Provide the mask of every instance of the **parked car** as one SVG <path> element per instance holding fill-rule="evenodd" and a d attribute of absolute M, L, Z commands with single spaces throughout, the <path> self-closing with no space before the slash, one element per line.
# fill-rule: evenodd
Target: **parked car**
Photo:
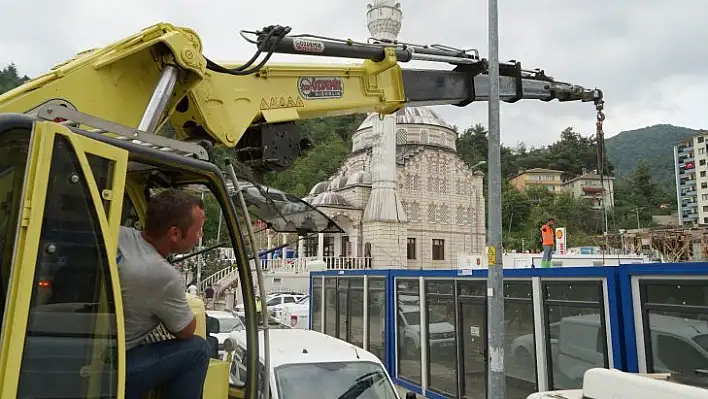
<path fill-rule="evenodd" d="M 276 312 L 276 316 L 274 318 L 279 324 L 286 325 L 291 328 L 305 329 L 309 329 L 309 323 L 310 303 L 309 296 L 303 298 L 299 301 L 293 304 L 286 304 Z"/>
<path fill-rule="evenodd" d="M 277 329 L 269 331 L 270 351 L 270 391 L 272 399 L 307 399 L 323 397 L 343 398 L 400 399 L 392 380 L 381 361 L 370 352 L 338 339 L 313 330 L 293 329 Z M 246 335 L 244 331 L 233 331 L 229 337 L 235 345 L 230 374 L 230 384 L 237 386 L 244 386 L 245 382 L 240 376 L 245 375 Z M 261 331 L 259 347 L 259 368 L 263 373 L 263 335 Z"/>
<path fill-rule="evenodd" d="M 279 305 L 290 303 L 295 303 L 300 299 L 306 296 L 305 294 L 291 293 L 274 293 L 268 295 L 265 300 L 266 306 L 269 311 L 272 307 L 276 307 Z M 243 304 L 239 304 L 234 307 L 233 312 L 237 315 L 243 318 L 245 314 L 244 308 Z"/>
<path fill-rule="evenodd" d="M 224 311 L 217 311 L 207 310 L 206 314 L 211 317 L 216 319 L 219 323 L 219 333 L 211 334 L 217 338 L 218 342 L 219 357 L 223 358 L 224 353 L 223 346 L 224 341 L 232 331 L 245 331 L 245 326 L 240 318 L 230 312 Z"/>

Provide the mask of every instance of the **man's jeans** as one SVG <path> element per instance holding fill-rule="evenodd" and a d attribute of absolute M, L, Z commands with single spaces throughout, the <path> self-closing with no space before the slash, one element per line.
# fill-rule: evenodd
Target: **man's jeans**
<path fill-rule="evenodd" d="M 543 255 L 542 260 L 545 261 L 550 262 L 552 258 L 553 248 L 554 248 L 553 245 L 544 245 L 543 248 Z"/>
<path fill-rule="evenodd" d="M 153 389 L 160 387 L 165 387 L 165 398 L 176 399 L 198 399 L 202 397 L 204 382 L 210 359 L 210 348 L 206 340 L 198 336 L 185 340 L 168 340 L 139 346 L 128 351 L 126 357 L 126 399 L 142 399 L 146 393 Z"/>

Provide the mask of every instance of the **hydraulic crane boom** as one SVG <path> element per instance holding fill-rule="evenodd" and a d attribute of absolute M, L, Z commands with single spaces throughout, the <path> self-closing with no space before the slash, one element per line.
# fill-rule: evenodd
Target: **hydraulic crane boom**
<path fill-rule="evenodd" d="M 197 141 L 203 146 L 191 151 L 204 159 L 205 147 L 218 146 L 235 147 L 240 159 L 261 170 L 275 170 L 288 168 L 300 151 L 301 139 L 294 120 L 366 112 L 392 113 L 405 106 L 449 104 L 459 106 L 489 99 L 490 82 L 487 73 L 488 63 L 474 51 L 465 51 L 439 45 L 427 46 L 392 43 L 364 43 L 306 35 L 287 36 L 291 28 L 271 25 L 258 32 L 241 32 L 242 36 L 257 46 L 258 51 L 248 63 L 240 66 L 214 63 L 202 54 L 202 42 L 192 29 L 165 24 L 156 24 L 104 48 L 87 51 L 0 97 L 0 112 L 37 113 L 48 119 L 71 121 L 160 146 L 168 146 L 153 134 L 169 120 L 181 141 Z M 525 71 L 517 61 L 500 65 L 500 92 L 502 101 L 513 102 L 523 99 L 571 101 L 602 103 L 602 91 L 553 80 L 541 70 Z M 303 54 L 362 59 L 361 64 L 266 64 L 273 53 Z M 421 60 L 453 64 L 453 70 L 407 70 L 400 67 L 399 62 Z M 264 60 L 251 68 L 260 53 L 267 53 Z M 183 143 L 185 151 L 196 148 Z"/>

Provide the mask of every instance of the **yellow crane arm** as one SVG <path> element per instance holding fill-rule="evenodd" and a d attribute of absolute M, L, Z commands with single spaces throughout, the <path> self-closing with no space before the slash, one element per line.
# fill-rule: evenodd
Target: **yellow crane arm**
<path fill-rule="evenodd" d="M 401 43 L 365 43 L 306 35 L 289 35 L 290 27 L 271 26 L 256 32 L 242 32 L 242 36 L 257 46 L 258 51 L 248 63 L 240 66 L 215 63 L 204 56 L 200 37 L 192 29 L 161 23 L 103 48 L 87 51 L 0 97 L 0 112 L 37 113 L 48 105 L 58 106 L 132 129 L 136 137 L 140 132 L 155 133 L 168 119 L 182 141 L 198 140 L 235 148 L 241 158 L 257 162 L 267 169 L 288 168 L 299 151 L 300 137 L 293 120 L 367 112 L 392 113 L 405 106 L 449 104 L 459 106 L 488 99 L 490 83 L 487 73 L 488 63 L 474 50 L 461 50 L 439 45 L 423 46 Z M 556 81 L 540 70 L 523 70 L 519 62 L 500 64 L 500 94 L 503 101 L 512 102 L 524 99 L 571 101 L 602 103 L 602 91 Z M 273 53 L 303 54 L 364 60 L 357 64 L 266 64 Z M 451 70 L 403 70 L 399 63 L 412 60 L 440 62 L 454 65 Z M 266 53 L 265 60 L 252 67 L 260 53 Z M 87 125 L 86 120 L 55 116 L 60 120 L 70 119 Z"/>

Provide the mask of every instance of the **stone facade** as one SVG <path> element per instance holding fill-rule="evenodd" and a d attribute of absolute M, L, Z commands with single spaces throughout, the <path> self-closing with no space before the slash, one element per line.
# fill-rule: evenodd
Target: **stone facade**
<path fill-rule="evenodd" d="M 405 222 L 363 221 L 363 212 L 371 195 L 372 121 L 373 115 L 366 119 L 352 137 L 352 153 L 336 174 L 328 182 L 318 183 L 305 200 L 335 220 L 347 233 L 326 238 L 326 256 L 363 257 L 370 253 L 375 268 L 457 268 L 459 254 L 485 253 L 485 203 L 482 190 L 483 172 L 471 170 L 456 154 L 456 132 L 431 110 L 426 108 L 407 108 L 396 113 L 396 195 L 400 198 Z"/>

